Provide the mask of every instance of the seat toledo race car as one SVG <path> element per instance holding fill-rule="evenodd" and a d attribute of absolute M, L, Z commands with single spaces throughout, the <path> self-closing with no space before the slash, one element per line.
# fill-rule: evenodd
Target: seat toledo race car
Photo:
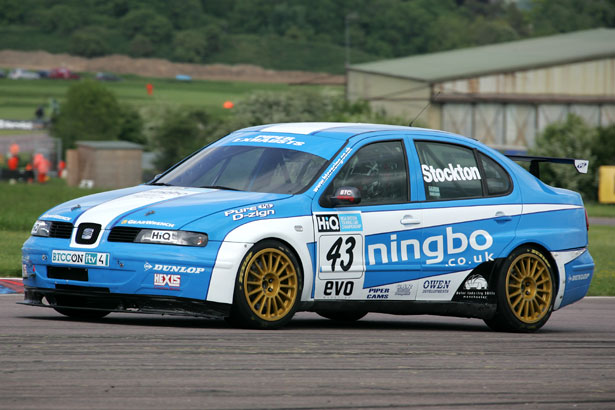
<path fill-rule="evenodd" d="M 100 318 L 111 312 L 134 312 L 223 317 L 238 325 L 259 328 L 278 328 L 288 323 L 296 311 L 312 311 L 332 320 L 353 321 L 370 312 L 398 314 L 429 314 L 480 318 L 495 330 L 535 331 L 545 324 L 553 311 L 584 298 L 595 268 L 589 252 L 587 216 L 579 193 L 548 186 L 511 159 L 474 140 L 446 132 L 399 126 L 341 123 L 296 123 L 265 125 L 241 129 L 201 149 L 146 184 L 82 197 L 54 207 L 40 216 L 23 246 L 24 304 L 50 307 L 64 315 L 81 318 Z M 559 160 L 575 164 L 581 171 L 588 166 L 585 160 Z M 549 158 L 530 157 L 532 168 Z"/>

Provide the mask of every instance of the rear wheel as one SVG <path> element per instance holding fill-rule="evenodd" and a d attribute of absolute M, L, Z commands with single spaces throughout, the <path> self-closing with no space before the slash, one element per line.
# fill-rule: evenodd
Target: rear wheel
<path fill-rule="evenodd" d="M 57 312 L 68 317 L 78 319 L 99 319 L 107 316 L 110 312 L 106 311 L 94 310 L 89 310 L 73 308 L 54 308 Z"/>
<path fill-rule="evenodd" d="M 297 260 L 288 247 L 276 241 L 268 240 L 256 244 L 245 256 L 240 267 L 235 288 L 231 321 L 235 323 L 252 328 L 271 329 L 282 327 L 290 321 L 296 310 L 302 287 L 301 276 Z"/>
<path fill-rule="evenodd" d="M 329 311 L 324 310 L 320 311 L 315 312 L 321 316 L 328 319 L 341 322 L 352 322 L 357 321 L 366 316 L 367 312 L 355 311 Z"/>
<path fill-rule="evenodd" d="M 496 292 L 498 305 L 497 312 L 493 318 L 484 321 L 492 329 L 502 331 L 512 331 L 529 332 L 538 330 L 547 322 L 552 312 L 555 293 L 554 273 L 550 263 L 540 250 L 528 246 L 515 249 L 504 262 L 500 270 Z"/>

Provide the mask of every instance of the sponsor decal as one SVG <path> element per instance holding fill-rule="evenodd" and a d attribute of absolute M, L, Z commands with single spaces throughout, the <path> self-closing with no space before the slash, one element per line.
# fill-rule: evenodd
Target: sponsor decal
<path fill-rule="evenodd" d="M 123 219 L 120 224 L 125 225 L 123 224 L 140 225 L 147 225 L 160 226 L 167 227 L 171 228 L 175 226 L 175 224 L 166 222 L 155 221 L 149 220 L 143 220 Z"/>
<path fill-rule="evenodd" d="M 160 288 L 179 288 L 181 284 L 181 275 L 168 274 L 156 273 L 154 276 L 154 286 Z"/>
<path fill-rule="evenodd" d="M 389 288 L 370 288 L 367 295 L 367 299 L 388 299 L 390 290 Z"/>
<path fill-rule="evenodd" d="M 587 173 L 588 169 L 588 165 L 589 161 L 583 160 L 575 160 L 574 162 L 577 169 L 579 173 Z"/>
<path fill-rule="evenodd" d="M 485 290 L 488 288 L 488 284 L 485 278 L 480 275 L 476 274 L 469 276 L 464 285 L 464 289 L 467 290 Z"/>
<path fill-rule="evenodd" d="M 344 296 L 349 297 L 353 294 L 354 288 L 354 281 L 326 281 L 323 293 L 326 296 Z"/>
<path fill-rule="evenodd" d="M 193 188 L 181 187 L 165 187 L 139 192 L 120 199 L 130 199 L 134 198 L 154 200 L 163 200 L 170 199 L 174 197 L 178 197 L 183 196 L 196 194 L 202 192 L 202 191 Z"/>
<path fill-rule="evenodd" d="M 431 184 L 428 188 L 429 193 L 430 197 L 440 198 L 440 188 L 436 186 L 431 186 Z"/>
<path fill-rule="evenodd" d="M 480 180 L 481 178 L 480 173 L 477 167 L 463 167 L 458 164 L 454 167 L 450 162 L 447 168 L 442 169 L 424 164 L 421 165 L 421 169 L 423 174 L 424 180 L 427 183 L 433 182 L 456 181 L 463 181 Z"/>
<path fill-rule="evenodd" d="M 304 146 L 305 142 L 296 140 L 295 137 L 289 136 L 281 136 L 263 135 L 253 137 L 242 137 L 236 138 L 231 142 L 253 142 L 274 144 L 278 144 L 294 146 Z"/>
<path fill-rule="evenodd" d="M 317 215 L 316 217 L 318 232 L 340 232 L 340 224 L 337 215 L 333 214 L 327 215 Z"/>
<path fill-rule="evenodd" d="M 237 221 L 246 218 L 264 218 L 273 215 L 275 215 L 274 204 L 270 203 L 262 204 L 256 206 L 251 206 L 230 210 L 225 211 L 225 217 L 231 216 L 233 221 Z"/>
<path fill-rule="evenodd" d="M 590 275 L 591 275 L 590 273 L 587 273 L 583 274 L 569 275 L 568 280 L 569 282 L 585 280 L 589 279 Z"/>
<path fill-rule="evenodd" d="M 316 194 L 319 190 L 335 171 L 343 164 L 345 160 L 351 152 L 353 150 L 350 148 L 346 148 L 344 152 L 340 156 L 329 168 L 322 176 L 318 183 L 313 190 Z"/>
<path fill-rule="evenodd" d="M 396 289 L 395 294 L 397 296 L 410 296 L 412 292 L 413 286 L 412 284 L 404 284 L 402 285 L 398 285 Z"/>
<path fill-rule="evenodd" d="M 160 242 L 172 243 L 176 243 L 178 234 L 177 231 L 159 230 L 152 230 L 149 236 L 149 240 L 154 240 Z"/>
<path fill-rule="evenodd" d="M 451 280 L 434 279 L 430 280 L 425 280 L 422 285 L 421 290 L 423 294 L 429 293 L 433 294 L 434 293 L 449 293 Z"/>
<path fill-rule="evenodd" d="M 158 264 L 152 265 L 145 261 L 144 267 L 144 271 L 152 270 L 158 272 L 184 273 L 193 274 L 199 274 L 205 271 L 206 268 L 189 266 L 175 265 Z"/>
<path fill-rule="evenodd" d="M 43 214 L 40 219 L 57 219 L 65 221 L 69 221 L 73 220 L 69 217 L 64 216 L 56 214 Z"/>
<path fill-rule="evenodd" d="M 458 289 L 453 298 L 453 301 L 475 302 L 480 303 L 496 303 L 495 298 L 495 292 L 488 289 L 488 281 L 481 274 L 472 274 L 466 278 L 466 279 L 462 286 Z"/>
<path fill-rule="evenodd" d="M 68 251 L 52 250 L 52 263 L 60 264 L 83 265 L 109 267 L 109 253 L 84 252 L 76 251 Z"/>
<path fill-rule="evenodd" d="M 346 214 L 324 214 L 316 216 L 317 226 L 318 232 L 337 232 L 358 231 L 362 231 L 362 221 L 360 213 L 350 213 Z"/>
<path fill-rule="evenodd" d="M 376 257 L 378 253 L 381 264 L 387 264 L 391 262 L 406 261 L 410 259 L 421 260 L 422 256 L 426 257 L 426 264 L 433 264 L 443 262 L 446 253 L 447 256 L 464 252 L 469 247 L 476 251 L 483 251 L 489 249 L 493 243 L 493 237 L 485 230 L 475 230 L 468 236 L 461 232 L 455 234 L 452 227 L 446 227 L 444 235 L 436 235 L 428 237 L 421 244 L 418 239 L 398 240 L 396 233 L 390 236 L 390 243 L 378 243 L 367 245 L 368 264 L 373 266 L 376 262 Z M 464 257 L 449 259 L 447 266 L 460 266 L 473 263 Z M 480 263 L 493 259 L 493 254 L 485 251 L 484 255 L 474 255 L 474 263 Z"/>

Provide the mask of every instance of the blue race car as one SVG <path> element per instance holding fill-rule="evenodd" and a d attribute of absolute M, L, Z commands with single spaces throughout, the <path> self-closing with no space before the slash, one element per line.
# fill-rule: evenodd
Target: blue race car
<path fill-rule="evenodd" d="M 535 331 L 545 324 L 553 311 L 582 299 L 588 290 L 595 266 L 589 253 L 587 216 L 579 193 L 548 186 L 512 160 L 474 140 L 441 131 L 397 126 L 342 123 L 296 123 L 258 126 L 239 130 L 196 152 L 147 184 L 84 197 L 59 205 L 40 216 L 23 248 L 24 304 L 49 307 L 69 317 L 100 318 L 112 312 L 143 312 L 227 318 L 238 325 L 259 328 L 278 328 L 288 323 L 296 311 L 312 311 L 332 320 L 354 321 L 373 311 L 396 314 L 430 314 L 480 318 L 495 330 Z M 587 161 L 533 157 L 516 157 L 532 161 L 531 170 L 535 174 L 542 161 L 569 162 L 586 172 Z"/>

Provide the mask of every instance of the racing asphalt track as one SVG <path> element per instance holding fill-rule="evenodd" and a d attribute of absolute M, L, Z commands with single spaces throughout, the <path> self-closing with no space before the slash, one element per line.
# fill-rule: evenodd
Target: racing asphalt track
<path fill-rule="evenodd" d="M 114 314 L 98 322 L 81 322 L 65 318 L 49 309 L 17 305 L 24 295 L 0 295 L 0 409 L 258 409 L 281 408 L 304 409 L 394 409 L 406 408 L 449 409 L 479 408 L 484 409 L 614 409 L 615 402 L 615 298 L 589 298 L 555 313 L 543 330 L 535 334 L 492 333 L 480 320 L 415 316 L 401 317 L 373 314 L 351 325 L 340 325 L 309 313 L 299 313 L 287 328 L 277 331 L 256 331 L 231 328 L 223 321 L 128 314 Z"/>

